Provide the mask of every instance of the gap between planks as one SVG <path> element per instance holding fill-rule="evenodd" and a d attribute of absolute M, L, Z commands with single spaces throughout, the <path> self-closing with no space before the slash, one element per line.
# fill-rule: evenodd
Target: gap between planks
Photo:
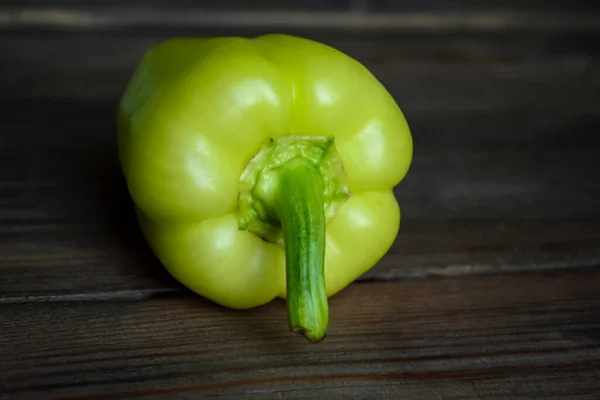
<path fill-rule="evenodd" d="M 599 261 L 574 266 L 569 264 L 565 265 L 558 264 L 545 266 L 541 268 L 538 266 L 524 267 L 517 270 L 511 269 L 502 270 L 492 266 L 472 266 L 468 265 L 460 266 L 443 267 L 426 273 L 415 272 L 414 274 L 398 275 L 391 274 L 387 275 L 362 276 L 342 290 L 346 292 L 349 288 L 362 285 L 404 283 L 450 279 L 475 279 L 480 278 L 525 276 L 533 274 L 540 274 L 550 276 L 563 273 L 576 273 L 600 270 L 600 259 Z M 175 282 L 175 286 L 167 286 L 162 288 L 127 290 L 95 291 L 76 293 L 68 293 L 10 296 L 0 297 L 0 305 L 36 303 L 66 303 L 123 302 L 131 302 L 165 298 L 204 298 Z M 277 297 L 271 301 L 278 301 Z"/>

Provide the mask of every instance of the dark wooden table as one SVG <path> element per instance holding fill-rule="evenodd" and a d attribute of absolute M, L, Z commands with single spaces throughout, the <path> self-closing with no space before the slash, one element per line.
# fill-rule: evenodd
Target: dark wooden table
<path fill-rule="evenodd" d="M 490 2 L 489 8 L 465 0 L 465 9 L 434 12 L 414 1 L 409 11 L 385 1 L 351 2 L 354 12 L 344 12 L 345 2 L 330 1 L 329 15 L 316 6 L 300 14 L 287 9 L 277 14 L 245 14 L 224 10 L 201 12 L 182 0 L 170 6 L 147 0 L 125 9 L 117 0 L 82 10 L 76 2 L 63 0 L 51 10 L 41 1 L 4 3 L 0 7 L 0 313 L 0 399 L 240 398 L 465 399 L 600 399 L 600 167 L 598 162 L 600 121 L 599 21 L 591 9 L 556 0 L 543 3 L 553 7 L 513 10 L 517 2 Z M 186 291 L 165 272 L 142 240 L 117 163 L 114 126 L 116 104 L 138 59 L 152 44 L 174 35 L 256 34 L 282 30 L 327 42 L 362 61 L 387 86 L 405 112 L 414 134 L 415 154 L 412 170 L 396 192 L 403 210 L 402 228 L 392 249 L 379 264 L 331 301 L 331 324 L 327 341 L 313 345 L 288 332 L 283 301 L 245 312 L 226 310 Z M 366 3 L 375 13 L 362 15 Z"/>

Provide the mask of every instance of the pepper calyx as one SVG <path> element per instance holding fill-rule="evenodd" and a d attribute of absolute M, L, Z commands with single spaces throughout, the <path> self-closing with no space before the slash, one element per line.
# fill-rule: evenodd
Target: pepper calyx
<path fill-rule="evenodd" d="M 323 184 L 323 201 L 326 223 L 331 222 L 339 209 L 351 195 L 347 183 L 342 159 L 337 151 L 333 137 L 319 136 L 292 135 L 276 138 L 270 138 L 250 161 L 240 176 L 240 190 L 238 200 L 238 220 L 240 229 L 249 231 L 272 243 L 283 245 L 283 233 L 280 220 L 275 209 L 275 200 L 278 190 L 280 174 L 286 164 L 298 158 L 315 168 L 321 177 Z"/>

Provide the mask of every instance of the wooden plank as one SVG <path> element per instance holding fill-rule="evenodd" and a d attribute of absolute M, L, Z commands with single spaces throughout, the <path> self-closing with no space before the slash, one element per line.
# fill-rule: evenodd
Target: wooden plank
<path fill-rule="evenodd" d="M 276 0 L 229 0 L 172 0 L 167 2 L 160 0 L 137 0 L 130 2 L 119 0 L 89 0 L 83 3 L 77 0 L 3 0 L 2 5 L 10 8 L 43 9 L 50 7 L 57 8 L 74 8 L 79 7 L 91 9 L 117 9 L 121 8 L 130 9 L 198 9 L 221 10 L 225 9 L 236 10 L 251 10 L 256 9 L 265 10 L 269 9 L 290 10 L 339 10 L 348 8 L 351 0 L 290 0 L 283 2 Z M 565 0 L 550 0 L 555 3 L 565 2 Z"/>
<path fill-rule="evenodd" d="M 18 230 L 14 233 L 0 235 L 0 303 L 14 303 L 30 301 L 60 301 L 106 299 L 133 299 L 148 298 L 164 292 L 185 291 L 183 287 L 169 276 L 147 247 L 133 222 L 128 225 L 116 225 L 96 230 L 86 227 L 71 229 L 62 225 L 47 227 L 36 225 L 30 231 Z M 598 228 L 600 220 L 542 222 L 467 221 L 425 222 L 416 220 L 405 222 L 392 249 L 376 266 L 361 277 L 358 281 L 382 281 L 417 280 L 442 276 L 476 275 L 543 270 L 556 270 L 600 265 L 600 233 Z"/>
<path fill-rule="evenodd" d="M 327 340 L 313 346 L 287 331 L 283 302 L 244 312 L 226 310 L 193 297 L 169 297 L 137 302 L 0 305 L 0 397 L 8 399 L 43 398 L 53 399 L 186 398 L 202 397 L 303 399 L 349 398 L 455 399 L 482 398 L 502 399 L 561 398 L 593 399 L 600 391 L 600 291 L 600 269 L 592 269 L 552 275 L 536 274 L 496 277 L 451 279 L 406 283 L 357 284 L 331 300 L 331 322 Z"/>
<path fill-rule="evenodd" d="M 402 231 L 392 250 L 363 280 L 387 280 L 421 278 L 436 275 L 490 273 L 597 265 L 600 258 L 597 199 L 600 193 L 600 172 L 596 166 L 600 70 L 593 68 L 596 43 L 583 36 L 556 36 L 549 46 L 547 35 L 510 37 L 478 35 L 312 35 L 322 39 L 363 61 L 390 89 L 403 108 L 412 127 L 415 143 L 415 160 L 408 176 L 396 191 L 403 213 Z M 181 290 L 155 261 L 139 236 L 117 165 L 114 130 L 114 118 L 117 101 L 142 51 L 163 38 L 159 35 L 139 36 L 113 34 L 109 36 L 53 37 L 5 37 L 0 43 L 0 58 L 4 59 L 0 76 L 0 230 L 0 302 L 18 302 L 26 300 L 96 298 L 144 298 L 164 291 Z"/>
<path fill-rule="evenodd" d="M 241 10 L 256 9 L 346 9 L 358 6 L 356 0 L 291 0 L 284 2 L 276 0 L 254 0 L 250 2 L 243 0 L 172 0 L 167 2 L 160 0 L 136 0 L 132 2 L 128 2 L 121 0 L 90 0 L 83 4 L 77 0 L 3 0 L 2 5 L 6 7 L 25 8 L 42 8 L 51 7 L 66 8 L 79 6 L 92 9 L 99 8 L 159 8 L 184 9 L 189 8 L 212 9 L 237 9 Z M 417 10 L 441 11 L 448 10 L 505 10 L 509 9 L 520 10 L 539 10 L 543 9 L 560 10 L 566 12 L 588 11 L 600 8 L 596 3 L 579 2 L 575 3 L 568 0 L 499 0 L 490 0 L 483 2 L 476 0 L 457 0 L 450 2 L 439 0 L 424 2 L 417 0 L 367 0 L 362 2 L 365 10 L 392 10 L 396 11 Z"/>
<path fill-rule="evenodd" d="M 387 10 L 400 11 L 421 10 L 436 11 L 459 10 L 467 11 L 478 10 L 528 10 L 532 11 L 548 9 L 566 12 L 576 12 L 596 10 L 600 8 L 597 3 L 579 2 L 575 3 L 568 0 L 497 0 L 490 0 L 483 2 L 476 0 L 457 0 L 450 2 L 439 0 L 424 2 L 417 0 L 365 0 L 361 1 L 349 0 L 291 0 L 284 2 L 276 0 L 254 0 L 250 2 L 243 0 L 172 0 L 167 2 L 160 0 L 136 0 L 132 2 L 126 2 L 122 0 L 90 0 L 83 4 L 77 0 L 3 0 L 2 5 L 6 7 L 23 8 L 46 8 L 51 6 L 58 8 L 70 8 L 79 6 L 90 9 L 103 8 L 113 8 L 176 9 L 188 9 L 192 8 L 207 9 L 229 9 L 233 10 L 270 9 L 292 9 L 296 10 L 307 9 L 340 9 L 359 8 L 357 3 L 363 3 L 361 7 L 367 10 Z"/>
<path fill-rule="evenodd" d="M 69 0 L 46 2 L 35 1 L 24 4 L 10 0 L 0 8 L 0 29 L 11 31 L 41 29 L 52 32 L 61 31 L 98 31 L 163 29 L 170 30 L 206 28 L 261 28 L 273 30 L 287 29 L 340 30 L 357 30 L 375 32 L 500 32 L 523 31 L 598 32 L 600 24 L 593 13 L 598 8 L 594 6 L 573 6 L 562 0 L 525 5 L 515 1 L 507 2 L 489 2 L 485 5 L 472 1 L 454 2 L 449 5 L 442 2 L 402 2 L 403 4 L 375 1 L 343 1 L 307 2 L 293 1 L 287 2 L 259 1 L 248 7 L 249 2 L 227 1 L 216 7 L 217 2 L 192 2 L 186 1 L 164 2 L 146 1 L 129 4 L 117 1 L 87 3 L 83 5 Z"/>
<path fill-rule="evenodd" d="M 466 36 L 458 35 L 429 36 L 393 35 L 329 35 L 305 32 L 304 36 L 321 41 L 340 49 L 365 64 L 388 89 L 409 116 L 413 113 L 487 113 L 502 110 L 525 114 L 535 112 L 571 113 L 597 115 L 600 69 L 594 68 L 599 46 L 591 36 L 550 36 L 544 35 L 501 37 L 481 35 Z M 0 58 L 4 60 L 0 70 L 0 99 L 41 98 L 56 100 L 69 99 L 116 102 L 123 92 L 137 63 L 147 49 L 170 36 L 157 34 L 146 37 L 123 36 L 103 37 L 89 36 L 64 38 L 27 36 L 4 38 L 0 43 Z M 245 31 L 231 30 L 220 33 L 248 35 Z M 202 32 L 212 37 L 216 32 Z"/>
<path fill-rule="evenodd" d="M 525 1 L 519 0 L 489 0 L 484 2 L 477 0 L 456 0 L 451 2 L 443 1 L 436 1 L 424 2 L 417 0 L 405 0 L 401 1 L 393 0 L 369 0 L 369 9 L 374 10 L 397 11 L 428 9 L 432 9 L 440 11 L 468 11 L 487 10 L 504 11 L 511 10 L 530 11 L 549 10 L 565 12 L 588 12 L 595 11 L 600 9 L 599 3 L 583 2 L 574 2 L 567 0 L 529 0 Z M 66 0 L 60 0 L 61 4 Z"/>
<path fill-rule="evenodd" d="M 600 173 L 595 166 L 594 126 L 599 122 L 589 117 L 550 115 L 536 117 L 499 114 L 475 116 L 431 116 L 412 119 L 416 148 L 414 164 L 407 178 L 396 191 L 404 215 L 401 230 L 393 249 L 362 280 L 418 279 L 441 275 L 484 274 L 514 271 L 576 267 L 600 264 L 600 214 L 596 201 L 600 193 Z M 168 277 L 146 246 L 133 218 L 129 197 L 118 168 L 114 140 L 113 103 L 28 101 L 3 102 L 0 112 L 4 135 L 0 157 L 0 262 L 0 302 L 17 302 L 34 300 L 92 298 L 145 298 L 164 291 L 181 290 L 181 286 Z"/>
<path fill-rule="evenodd" d="M 486 115 L 442 115 L 414 113 L 408 116 L 415 141 L 414 161 L 406 178 L 396 190 L 405 219 L 434 220 L 467 219 L 583 219 L 600 217 L 597 201 L 600 193 L 600 170 L 596 167 L 597 143 L 595 133 L 600 125 L 600 115 L 515 114 L 509 111 Z M 114 121 L 115 103 L 92 103 L 83 101 L 57 102 L 43 101 L 16 101 L 0 103 L 0 121 L 4 134 L 0 156 L 0 217 L 6 230 L 9 224 L 58 223 L 103 224 L 102 218 L 122 218 L 122 211 L 114 209 L 128 197 L 121 178 L 117 159 Z"/>

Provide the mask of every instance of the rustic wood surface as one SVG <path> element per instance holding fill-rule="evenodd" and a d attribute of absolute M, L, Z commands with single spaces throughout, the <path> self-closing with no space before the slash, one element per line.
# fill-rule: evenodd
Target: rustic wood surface
<path fill-rule="evenodd" d="M 361 279 L 378 281 L 436 276 L 600 265 L 600 207 L 600 171 L 596 164 L 600 70 L 595 68 L 597 43 L 564 36 L 549 47 L 543 36 L 515 42 L 512 37 L 447 35 L 441 36 L 366 35 L 362 37 L 339 34 L 321 38 L 364 62 L 393 94 L 407 115 L 415 140 L 415 156 L 409 174 L 396 191 L 404 215 L 400 233 L 390 253 Z M 182 288 L 164 273 L 143 242 L 132 217 L 128 195 L 118 169 L 115 146 L 114 118 L 117 102 L 140 55 L 163 36 L 125 36 L 114 32 L 111 37 L 69 35 L 44 37 L 12 36 L 0 40 L 0 58 L 4 59 L 0 83 L 0 117 L 3 135 L 0 176 L 0 253 L 3 258 L 0 277 L 0 302 L 90 297 L 137 298 Z"/>
<path fill-rule="evenodd" d="M 399 31 L 436 32 L 454 31 L 469 32 L 543 32 L 549 30 L 565 33 L 582 32 L 599 32 L 600 24 L 596 16 L 599 6 L 592 2 L 569 2 L 565 0 L 533 1 L 487 1 L 465 0 L 449 2 L 442 1 L 350 0 L 290 0 L 286 1 L 266 0 L 232 0 L 206 1 L 174 0 L 170 1 L 142 0 L 131 1 L 113 0 L 104 1 L 48 0 L 5 0 L 0 6 L 0 30 L 30 32 L 34 30 L 65 32 L 115 29 L 128 31 L 196 29 L 200 26 L 214 28 L 240 28 L 281 30 L 296 29 L 307 29 L 332 31 L 395 32 Z"/>
<path fill-rule="evenodd" d="M 600 391 L 600 269 L 581 269 L 567 274 L 545 275 L 540 273 L 512 276 L 434 280 L 415 282 L 357 284 L 330 300 L 332 320 L 327 340 L 317 344 L 306 344 L 304 339 L 287 331 L 284 304 L 279 302 L 247 312 L 225 310 L 191 296 L 159 297 L 151 300 L 128 302 L 38 303 L 0 306 L 0 398 L 21 399 L 94 399 L 233 398 L 322 399 L 339 398 L 362 399 L 532 399 L 594 399 Z"/>
<path fill-rule="evenodd" d="M 600 80 L 597 5 L 560 0 L 523 2 L 510 1 L 398 2 L 383 0 L 253 1 L 254 14 L 239 13 L 240 0 L 212 2 L 138 0 L 134 2 L 6 1 L 0 4 L 0 294 L 0 399 L 82 399 L 234 397 L 245 398 L 566 399 L 597 399 L 600 390 L 600 169 L 595 158 L 600 151 Z M 117 102 L 141 54 L 152 45 L 172 35 L 256 35 L 274 30 L 303 35 L 336 46 L 365 64 L 387 86 L 404 111 L 414 134 L 415 156 L 409 175 L 395 191 L 402 208 L 402 229 L 390 252 L 356 283 L 331 300 L 332 325 L 326 342 L 311 346 L 287 331 L 282 301 L 248 312 L 225 310 L 187 292 L 165 272 L 142 240 L 116 160 L 114 118 Z"/>
<path fill-rule="evenodd" d="M 595 164 L 594 120 L 587 115 L 584 119 L 549 116 L 536 122 L 524 117 L 512 119 L 509 114 L 460 118 L 453 116 L 412 119 L 416 145 L 414 164 L 407 178 L 396 191 L 404 215 L 400 233 L 391 251 L 362 280 L 388 280 L 445 275 L 600 265 L 600 212 L 596 199 L 600 197 L 600 173 Z M 0 301 L 13 302 L 25 299 L 70 296 L 147 296 L 157 292 L 179 290 L 180 286 L 164 274 L 144 243 L 134 220 L 128 195 L 117 166 L 111 104 L 70 103 L 45 101 L 7 103 L 0 111 L 5 131 L 14 132 L 3 139 L 3 169 L 0 173 L 0 258 Z M 468 126 L 478 126 L 476 134 Z"/>

